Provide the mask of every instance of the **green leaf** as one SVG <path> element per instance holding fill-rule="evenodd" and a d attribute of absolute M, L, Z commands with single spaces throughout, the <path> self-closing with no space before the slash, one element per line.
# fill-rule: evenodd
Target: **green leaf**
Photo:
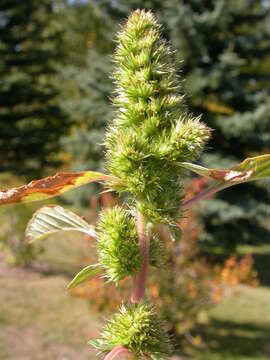
<path fill-rule="evenodd" d="M 90 265 L 84 268 L 74 277 L 72 281 L 68 284 L 67 289 L 71 289 L 81 283 L 91 278 L 96 275 L 102 271 L 102 268 L 97 264 L 93 265 Z"/>
<path fill-rule="evenodd" d="M 270 178 L 270 154 L 263 155 L 251 158 L 248 158 L 239 164 L 231 168 L 227 169 L 216 169 L 206 168 L 199 165 L 194 164 L 185 162 L 180 163 L 179 165 L 184 168 L 200 175 L 208 178 L 212 180 L 212 184 L 208 188 L 192 198 L 187 200 L 183 204 L 183 206 L 186 207 L 197 201 L 201 200 L 210 196 L 217 192 L 229 187 L 239 184 L 253 181 L 257 180 L 261 180 Z"/>
<path fill-rule="evenodd" d="M 78 231 L 86 234 L 92 237 L 97 237 L 93 226 L 89 224 L 84 220 L 80 217 L 74 213 L 57 205 L 52 206 L 45 206 L 38 210 L 33 216 L 29 222 L 26 229 L 25 234 L 26 239 L 30 242 L 45 238 L 50 235 L 60 231 Z"/>
<path fill-rule="evenodd" d="M 0 205 L 11 204 L 11 203 L 30 202 L 43 200 L 49 198 L 58 196 L 64 193 L 72 190 L 80 186 L 93 182 L 110 181 L 117 182 L 120 180 L 115 177 L 110 175 L 106 175 L 102 173 L 91 171 L 85 171 L 81 172 L 67 172 L 59 173 L 53 176 L 38 180 L 32 180 L 29 184 L 15 188 L 0 191 Z"/>

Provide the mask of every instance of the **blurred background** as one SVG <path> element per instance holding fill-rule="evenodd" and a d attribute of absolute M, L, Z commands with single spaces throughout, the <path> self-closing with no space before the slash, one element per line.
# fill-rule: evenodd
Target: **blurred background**
<path fill-rule="evenodd" d="M 31 179 L 53 174 L 57 171 L 82 170 L 104 170 L 104 150 L 102 145 L 106 124 L 114 115 L 109 99 L 113 94 L 112 74 L 113 66 L 111 59 L 115 45 L 115 34 L 131 11 L 138 8 L 152 9 L 163 26 L 163 33 L 175 50 L 188 106 L 194 114 L 202 114 L 202 119 L 214 130 L 211 142 L 199 163 L 212 167 L 229 167 L 247 157 L 270 152 L 270 0 L 88 0 L 83 1 L 45 0 L 0 0 L 0 187 L 5 188 L 22 184 Z M 166 320 L 176 346 L 175 358 L 182 359 L 215 360 L 270 359 L 270 192 L 269 182 L 242 185 L 226 191 L 193 207 L 181 222 L 182 238 L 180 243 L 163 242 L 170 270 L 166 268 L 151 272 L 148 294 Z M 34 246 L 25 243 L 23 234 L 26 225 L 34 211 L 43 204 L 8 206 L 0 209 L 0 359 L 25 360 L 74 360 L 95 359 L 95 354 L 87 344 L 87 340 L 96 336 L 106 317 L 117 308 L 122 299 L 128 299 L 130 284 L 126 281 L 117 289 L 97 277 L 70 293 L 65 292 L 65 285 L 78 270 L 96 259 L 94 240 L 76 235 L 59 235 Z M 61 197 L 58 201 L 94 223 L 99 209 L 117 203 L 114 194 L 101 194 L 102 188 L 91 185 Z M 194 177 L 186 181 L 186 194 L 191 197 L 207 185 L 204 179 Z"/>

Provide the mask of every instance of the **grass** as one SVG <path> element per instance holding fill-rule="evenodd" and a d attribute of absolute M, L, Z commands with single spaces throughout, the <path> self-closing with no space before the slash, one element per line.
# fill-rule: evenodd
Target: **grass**
<path fill-rule="evenodd" d="M 200 327 L 200 331 L 205 342 L 207 344 L 205 349 L 201 351 L 190 350 L 190 355 L 193 359 L 200 360 L 263 360 L 270 359 L 270 244 L 255 245 L 239 245 L 236 250 L 236 253 L 241 256 L 252 254 L 254 259 L 254 267 L 257 272 L 260 283 L 260 287 L 254 288 L 243 286 L 238 288 L 236 293 L 233 297 L 225 299 L 223 302 L 208 312 L 208 323 Z"/>
<path fill-rule="evenodd" d="M 86 301 L 71 296 L 66 290 L 66 286 L 69 280 L 65 275 L 57 275 L 45 276 L 31 270 L 16 268 L 7 264 L 0 254 L 0 305 L 0 359 L 15 360 L 49 360 L 53 359 L 70 360 L 76 359 L 80 360 L 96 358 L 94 351 L 87 344 L 88 339 L 97 337 L 100 320 L 96 314 L 91 311 Z M 77 249 L 73 248 L 76 240 L 71 237 L 65 237 L 64 241 L 55 242 L 53 257 L 50 257 L 50 252 L 45 251 L 42 260 L 45 265 L 45 260 L 55 261 L 53 274 L 69 272 L 74 274 L 79 266 L 79 261 L 84 262 L 80 255 L 85 249 L 85 243 L 78 238 Z M 56 240 L 52 238 L 48 242 L 52 242 Z M 82 247 L 78 248 L 78 242 Z M 68 246 L 64 247 L 65 241 Z M 74 249 L 74 256 L 71 255 Z"/>
<path fill-rule="evenodd" d="M 209 311 L 209 323 L 201 327 L 201 332 L 207 346 L 205 350 L 199 352 L 192 350 L 190 353 L 193 359 L 200 360 L 263 360 L 270 359 L 270 298 L 270 289 L 262 287 L 258 288 L 239 287 L 238 293 L 231 298 L 226 300 L 215 308 Z"/>
<path fill-rule="evenodd" d="M 90 312 L 86 302 L 79 299 L 73 298 L 65 292 L 66 280 L 60 276 L 44 277 L 36 274 L 14 269 L 8 270 L 2 266 L 0 274 L 4 274 L 0 281 L 1 292 L 0 293 L 0 359 L 38 360 L 61 359 L 93 359 L 96 357 L 87 344 L 87 340 L 96 336 L 97 332 L 98 320 L 96 315 Z"/>

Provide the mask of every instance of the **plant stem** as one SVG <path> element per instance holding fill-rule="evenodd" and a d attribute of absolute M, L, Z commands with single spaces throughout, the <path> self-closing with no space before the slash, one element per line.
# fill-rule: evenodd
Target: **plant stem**
<path fill-rule="evenodd" d="M 204 190 L 198 194 L 187 200 L 182 203 L 183 208 L 186 208 L 190 206 L 194 203 L 198 201 L 202 200 L 209 197 L 213 195 L 217 192 L 223 189 L 222 187 L 217 188 L 213 187 L 211 187 Z"/>
<path fill-rule="evenodd" d="M 105 360 L 112 360 L 120 355 L 132 355 L 132 353 L 127 349 L 122 346 L 116 346 L 115 348 L 110 351 L 110 353 L 108 353 L 104 359 Z"/>
<path fill-rule="evenodd" d="M 137 210 L 137 219 L 136 224 L 139 243 L 140 252 L 142 256 L 142 265 L 141 269 L 138 273 L 134 278 L 133 282 L 133 286 L 131 296 L 131 303 L 137 303 L 143 300 L 145 292 L 149 262 L 150 238 L 150 234 L 146 231 L 146 227 L 144 218 L 142 214 Z"/>

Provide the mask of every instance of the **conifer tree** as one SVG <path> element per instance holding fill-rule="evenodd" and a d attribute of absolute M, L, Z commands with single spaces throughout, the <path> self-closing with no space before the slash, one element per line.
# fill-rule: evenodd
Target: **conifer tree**
<path fill-rule="evenodd" d="M 55 81 L 56 73 L 55 65 L 61 57 L 62 37 L 61 32 L 54 21 L 53 1 L 49 0 L 15 0 L 11 1 L 3 0 L 0 4 L 0 74 L 1 78 L 0 93 L 0 172 L 8 171 L 26 175 L 37 176 L 50 165 L 57 164 L 56 154 L 59 150 L 59 137 L 68 130 L 68 122 L 67 117 L 59 107 L 57 98 L 58 92 Z"/>

